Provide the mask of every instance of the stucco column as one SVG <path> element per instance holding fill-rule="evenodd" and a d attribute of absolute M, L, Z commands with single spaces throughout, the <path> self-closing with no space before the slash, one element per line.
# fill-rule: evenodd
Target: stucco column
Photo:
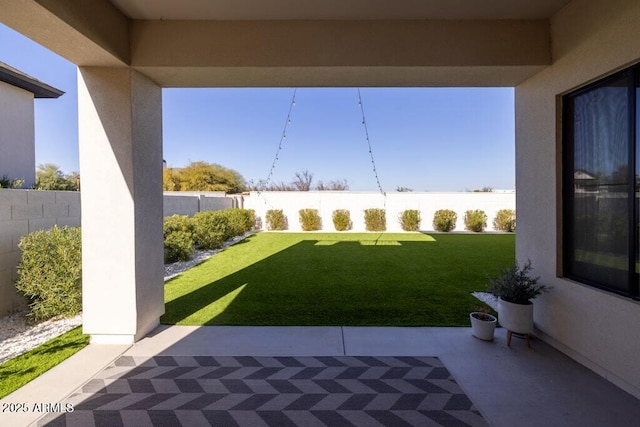
<path fill-rule="evenodd" d="M 78 73 L 78 96 L 81 184 L 82 190 L 83 298 L 83 320 L 84 332 L 91 335 L 92 343 L 131 343 L 141 338 L 159 323 L 159 317 L 164 313 L 162 217 L 163 207 L 162 184 L 162 125 L 161 88 L 138 72 L 127 68 L 81 67 Z"/>

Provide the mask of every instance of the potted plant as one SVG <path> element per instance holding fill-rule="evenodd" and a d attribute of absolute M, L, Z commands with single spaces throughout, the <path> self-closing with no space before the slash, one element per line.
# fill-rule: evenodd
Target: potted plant
<path fill-rule="evenodd" d="M 489 278 L 491 282 L 487 290 L 498 298 L 498 317 L 501 326 L 507 329 L 507 344 L 510 344 L 511 333 L 522 334 L 526 336 L 528 345 L 529 334 L 533 332 L 533 299 L 550 289 L 546 285 L 538 284 L 540 278 L 531 276 L 532 265 L 529 259 L 521 268 L 517 263 L 509 268 L 500 268 L 498 276 Z"/>
<path fill-rule="evenodd" d="M 490 314 L 489 309 L 485 306 L 477 308 L 474 312 L 470 313 L 470 317 L 472 328 L 472 335 L 482 340 L 491 341 L 493 340 L 497 320 L 496 317 Z"/>

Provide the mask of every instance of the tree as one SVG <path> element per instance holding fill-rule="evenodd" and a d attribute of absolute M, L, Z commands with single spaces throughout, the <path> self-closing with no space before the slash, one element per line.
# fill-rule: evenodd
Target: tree
<path fill-rule="evenodd" d="M 486 186 L 481 189 L 476 189 L 472 191 L 474 192 L 493 192 L 493 188 L 491 187 Z"/>
<path fill-rule="evenodd" d="M 246 184 L 244 179 L 241 174 L 232 169 L 224 167 L 218 164 L 213 164 L 202 161 L 192 162 L 184 168 L 165 169 L 163 176 L 163 188 L 172 191 L 223 191 L 227 193 L 240 193 L 246 189 Z"/>
<path fill-rule="evenodd" d="M 313 178 L 313 174 L 307 170 L 305 170 L 300 172 L 296 172 L 294 176 L 294 180 L 292 184 L 295 189 L 299 191 L 310 191 Z"/>
<path fill-rule="evenodd" d="M 334 180 L 330 181 L 326 184 L 321 181 L 320 180 L 316 187 L 316 190 L 321 191 L 345 191 L 349 190 L 349 185 L 346 179 L 340 180 Z"/>
<path fill-rule="evenodd" d="M 36 174 L 36 181 L 35 188 L 40 190 L 76 191 L 79 189 L 78 184 L 78 179 L 79 175 L 76 173 L 71 173 L 69 176 L 64 174 L 57 165 L 50 163 L 39 164 Z"/>
<path fill-rule="evenodd" d="M 179 191 L 180 187 L 180 183 L 178 171 L 176 173 L 176 169 L 170 168 L 164 168 L 163 171 L 163 191 Z"/>
<path fill-rule="evenodd" d="M 411 192 L 414 190 L 412 189 L 407 187 L 401 186 L 397 186 L 396 191 L 399 192 Z"/>

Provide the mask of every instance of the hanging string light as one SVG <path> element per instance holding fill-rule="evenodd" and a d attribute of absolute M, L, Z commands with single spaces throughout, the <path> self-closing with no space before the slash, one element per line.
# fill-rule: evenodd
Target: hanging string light
<path fill-rule="evenodd" d="M 258 195 L 265 191 L 273 176 L 276 165 L 279 159 L 280 153 L 283 147 L 283 143 L 287 137 L 287 131 L 289 126 L 292 122 L 291 117 L 293 108 L 296 104 L 296 98 L 297 88 L 294 88 L 293 94 L 291 100 L 289 108 L 285 122 L 281 136 L 274 158 L 269 172 L 266 179 L 261 186 L 261 190 L 258 190 Z"/>
<path fill-rule="evenodd" d="M 379 190 L 382 195 L 386 197 L 386 193 L 383 191 L 377 171 L 370 139 L 365 114 L 364 108 L 361 95 L 360 88 L 357 89 L 358 97 L 358 101 L 360 108 L 362 116 L 362 123 L 365 133 L 366 141 L 368 146 L 368 150 L 370 157 L 373 171 L 376 182 Z"/>

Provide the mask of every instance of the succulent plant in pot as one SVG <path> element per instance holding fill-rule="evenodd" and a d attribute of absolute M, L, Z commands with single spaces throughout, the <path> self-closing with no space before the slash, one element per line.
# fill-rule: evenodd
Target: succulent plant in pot
<path fill-rule="evenodd" d="M 489 313 L 489 309 L 485 306 L 476 308 L 474 312 L 470 313 L 470 317 L 472 328 L 472 335 L 482 340 L 491 341 L 493 340 L 497 320 L 496 317 Z"/>
<path fill-rule="evenodd" d="M 512 267 L 500 269 L 497 276 L 489 278 L 491 282 L 487 290 L 499 299 L 498 317 L 501 326 L 508 330 L 508 344 L 510 344 L 511 332 L 528 336 L 533 332 L 533 304 L 531 300 L 550 289 L 548 286 L 538 283 L 540 277 L 531 276 L 532 265 L 529 259 L 521 268 L 516 262 Z"/>

